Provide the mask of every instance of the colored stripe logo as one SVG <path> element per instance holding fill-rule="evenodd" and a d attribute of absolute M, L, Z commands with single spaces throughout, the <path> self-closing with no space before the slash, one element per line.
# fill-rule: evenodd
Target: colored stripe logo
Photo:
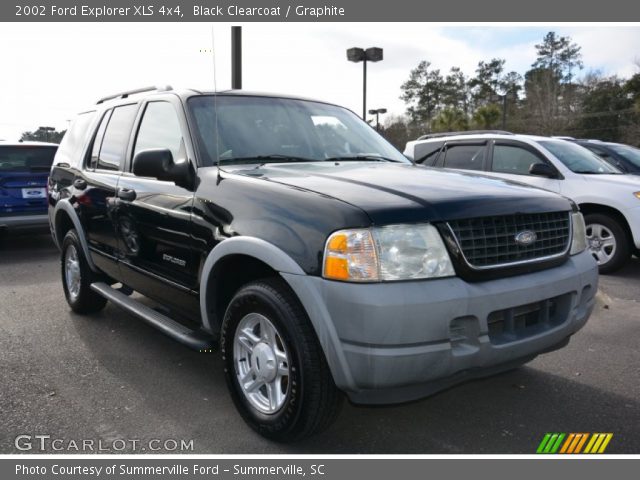
<path fill-rule="evenodd" d="M 546 433 L 538 447 L 536 453 L 541 454 L 578 454 L 582 453 L 587 454 L 600 454 L 604 453 L 613 436 L 613 433 Z"/>

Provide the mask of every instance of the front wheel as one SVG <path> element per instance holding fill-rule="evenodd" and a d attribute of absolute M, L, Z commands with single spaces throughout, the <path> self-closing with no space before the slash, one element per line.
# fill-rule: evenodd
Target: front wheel
<path fill-rule="evenodd" d="M 587 241 L 587 247 L 589 251 L 598 263 L 600 273 L 605 274 L 611 273 L 622 267 L 629 259 L 631 254 L 630 243 L 624 229 L 617 220 L 609 216 L 602 214 L 587 214 L 585 218 Z"/>
<path fill-rule="evenodd" d="M 335 386 L 324 355 L 304 310 L 286 284 L 281 279 L 267 279 L 249 284 L 240 289 L 229 304 L 223 321 L 221 344 L 226 379 L 234 402 L 245 421 L 256 431 L 267 438 L 284 442 L 297 440 L 321 431 L 330 425 L 336 417 L 342 402 L 342 394 Z"/>

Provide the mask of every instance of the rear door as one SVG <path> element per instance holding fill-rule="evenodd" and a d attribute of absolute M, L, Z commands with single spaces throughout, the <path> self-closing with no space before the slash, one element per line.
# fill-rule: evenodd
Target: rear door
<path fill-rule="evenodd" d="M 551 163 L 535 148 L 523 142 L 508 140 L 494 140 L 489 151 L 489 159 L 487 167 L 487 171 L 493 176 L 524 183 L 558 193 L 560 192 L 560 175 L 558 172 L 558 178 L 549 178 L 537 175 L 531 175 L 529 171 L 532 165 L 538 163 L 544 163 L 549 165 L 555 169 Z"/>
<path fill-rule="evenodd" d="M 0 216 L 37 215 L 45 215 L 47 211 L 47 180 L 56 151 L 58 147 L 44 145 L 4 146 L 0 145 Z"/>
<path fill-rule="evenodd" d="M 74 181 L 73 188 L 79 207 L 81 221 L 86 234 L 94 263 L 102 270 L 115 278 L 119 277 L 117 261 L 118 255 L 118 245 L 115 226 L 116 193 L 119 178 L 125 163 L 125 158 L 138 108 L 138 104 L 129 104 L 115 107 L 106 111 L 97 129 L 81 176 Z"/>
<path fill-rule="evenodd" d="M 121 261 L 120 268 L 124 283 L 143 294 L 171 305 L 189 314 L 199 314 L 198 298 L 193 291 L 197 285 L 199 266 L 192 247 L 191 230 L 191 214 L 194 192 L 169 181 L 162 181 L 152 178 L 134 176 L 130 161 L 127 170 L 120 179 L 119 189 L 117 230 L 121 244 Z M 170 150 L 175 162 L 187 162 L 194 156 L 188 152 L 187 127 L 181 104 L 175 96 L 171 95 L 162 100 L 147 101 L 144 106 L 131 153 L 132 160 L 138 152 L 150 149 L 166 148 Z"/>

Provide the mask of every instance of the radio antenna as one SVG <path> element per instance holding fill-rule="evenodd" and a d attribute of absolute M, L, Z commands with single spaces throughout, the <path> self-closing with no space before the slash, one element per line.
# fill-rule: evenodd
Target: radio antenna
<path fill-rule="evenodd" d="M 218 118 L 217 101 L 217 97 L 218 89 L 217 91 L 216 68 L 216 54 L 215 43 L 214 26 L 212 23 L 211 32 L 212 56 L 213 79 L 214 93 L 214 134 L 216 149 L 216 165 L 217 169 L 218 183 L 221 179 L 220 172 L 220 161 L 219 138 L 219 128 L 218 126 L 219 122 Z"/>

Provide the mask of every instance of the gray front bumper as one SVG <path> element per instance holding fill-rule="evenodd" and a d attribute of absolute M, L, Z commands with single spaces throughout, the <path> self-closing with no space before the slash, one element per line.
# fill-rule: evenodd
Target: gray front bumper
<path fill-rule="evenodd" d="M 569 337 L 585 324 L 594 306 L 598 280 L 597 266 L 589 254 L 584 252 L 571 258 L 562 266 L 530 274 L 478 283 L 468 283 L 458 278 L 418 281 L 369 284 L 357 284 L 329 281 L 316 277 L 287 274 L 281 274 L 299 297 L 313 324 L 338 387 L 347 392 L 353 401 L 360 403 L 395 403 L 419 398 L 467 379 L 489 375 L 531 359 L 538 354 L 558 348 L 566 343 Z M 488 317 L 491 313 L 543 301 L 552 298 L 560 298 L 553 324 L 543 325 L 538 331 L 497 343 L 489 337 Z"/>
<path fill-rule="evenodd" d="M 47 214 L 41 214 L 37 215 L 26 215 L 4 216 L 0 216 L 0 228 L 18 229 L 21 228 L 33 228 L 48 227 L 49 223 L 48 216 Z"/>

